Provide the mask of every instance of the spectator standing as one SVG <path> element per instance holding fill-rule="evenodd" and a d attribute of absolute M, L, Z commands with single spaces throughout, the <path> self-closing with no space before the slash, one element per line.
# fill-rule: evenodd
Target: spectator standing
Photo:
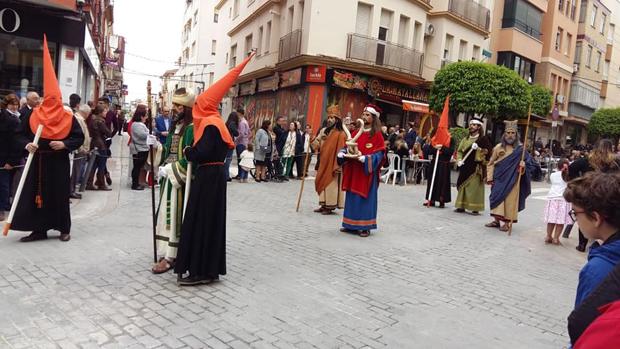
<path fill-rule="evenodd" d="M 293 163 L 295 164 L 297 173 L 295 177 L 293 177 L 291 169 L 291 178 L 301 179 L 303 174 L 304 158 L 303 154 L 304 148 L 304 134 L 303 134 L 300 122 L 296 121 L 295 124 L 296 128 L 295 157 Z"/>
<path fill-rule="evenodd" d="M 267 119 L 262 122 L 261 128 L 257 131 L 254 142 L 255 142 L 254 149 L 255 149 L 254 156 L 256 170 L 256 174 L 255 178 L 257 182 L 266 181 L 266 175 L 267 163 L 271 161 L 271 159 L 273 144 L 272 138 L 270 134 L 271 121 Z"/>
<path fill-rule="evenodd" d="M 131 132 L 131 139 L 130 150 L 133 159 L 132 178 L 132 190 L 144 190 L 144 187 L 140 185 L 139 181 L 140 173 L 146 162 L 149 151 L 149 147 L 147 143 L 147 139 L 149 135 L 149 131 L 145 123 L 147 119 L 146 105 L 139 105 L 136 110 L 132 119 Z"/>
<path fill-rule="evenodd" d="M 20 115 L 20 119 L 22 122 L 25 118 L 29 118 L 34 108 L 40 105 L 40 101 L 41 99 L 37 92 L 31 91 L 26 94 L 26 103 L 19 111 Z"/>
<path fill-rule="evenodd" d="M 86 124 L 86 120 L 92 109 L 87 105 L 79 105 L 77 111 L 74 115 L 84 135 L 84 142 L 74 153 L 70 184 L 70 198 L 80 199 L 83 197 L 78 193 L 76 193 L 76 188 L 83 179 L 84 168 L 86 167 L 86 162 L 90 149 L 90 133 Z"/>
<path fill-rule="evenodd" d="M 303 135 L 303 145 L 301 157 L 301 162 L 303 170 L 300 170 L 298 165 L 298 175 L 302 176 L 307 175 L 310 163 L 312 159 L 312 152 L 311 145 L 314 140 L 312 136 L 312 126 L 308 124 L 305 128 Z"/>
<path fill-rule="evenodd" d="M 241 176 L 240 181 L 247 184 L 248 172 L 255 168 L 254 161 L 254 149 L 253 144 L 250 143 L 241 155 L 241 160 L 239 164 L 243 170 Z"/>
<path fill-rule="evenodd" d="M 277 117 L 276 126 L 272 128 L 275 136 L 275 146 L 276 154 L 273 158 L 276 166 L 275 171 L 278 177 L 285 181 L 289 181 L 287 177 L 283 175 L 284 171 L 283 167 L 282 156 L 288 135 L 288 132 L 285 127 L 287 127 L 287 119 L 283 116 Z"/>
<path fill-rule="evenodd" d="M 124 128 L 126 119 L 125 116 L 126 112 L 123 110 L 121 110 L 118 116 L 118 123 L 117 127 L 118 131 L 118 135 L 121 136 Z"/>
<path fill-rule="evenodd" d="M 93 109 L 88 125 L 88 129 L 91 140 L 91 148 L 96 150 L 94 155 L 96 156 L 95 165 L 92 171 L 89 175 L 89 179 L 87 185 L 87 190 L 100 190 L 107 191 L 111 190 L 106 184 L 105 176 L 106 170 L 106 163 L 109 156 L 107 139 L 111 136 L 112 131 L 106 126 L 104 115 L 104 110 L 100 104 Z M 96 180 L 93 186 L 92 180 L 96 177 Z"/>
<path fill-rule="evenodd" d="M 11 180 L 15 166 L 19 165 L 22 157 L 22 151 L 15 146 L 15 139 L 19 125 L 19 100 L 15 94 L 7 94 L 0 104 L 0 221 L 5 219 L 5 211 L 10 211 Z"/>
<path fill-rule="evenodd" d="M 162 114 L 158 116 L 155 120 L 155 126 L 156 130 L 155 134 L 161 144 L 166 144 L 166 140 L 169 134 L 170 129 L 172 122 L 170 115 L 170 111 L 168 107 L 163 107 Z"/>
<path fill-rule="evenodd" d="M 545 239 L 545 243 L 551 243 L 556 245 L 560 245 L 559 237 L 564 226 L 572 223 L 569 214 L 571 208 L 564 198 L 563 194 L 567 186 L 568 177 L 568 171 L 569 163 L 567 159 L 563 159 L 558 162 L 557 169 L 554 173 L 550 175 L 551 187 L 547 196 L 547 202 L 544 211 L 544 220 L 547 225 L 547 235 Z"/>
<path fill-rule="evenodd" d="M 243 108 L 237 108 L 236 111 L 239 117 L 238 130 L 239 135 L 235 141 L 235 146 L 237 158 L 237 163 L 239 163 L 241 159 L 240 158 L 241 153 L 245 150 L 249 142 L 249 139 L 251 135 L 249 124 L 245 118 L 245 112 Z M 243 171 L 238 164 L 238 174 L 235 178 L 240 180 L 240 175 Z"/>
<path fill-rule="evenodd" d="M 415 130 L 415 123 L 413 122 L 409 122 L 409 128 L 405 136 L 405 141 L 407 145 L 408 149 L 412 149 L 417 139 L 417 133 Z"/>
<path fill-rule="evenodd" d="M 239 115 L 235 112 L 231 112 L 226 123 L 226 126 L 234 141 L 239 135 L 238 129 L 239 125 Z M 232 180 L 230 176 L 230 167 L 232 160 L 234 149 L 228 149 L 225 162 L 224 169 L 226 173 L 226 177 L 228 182 Z M 238 173 L 239 176 L 241 180 L 241 173 Z"/>
<path fill-rule="evenodd" d="M 297 137 L 297 126 L 295 122 L 291 122 L 289 125 L 289 130 L 287 134 L 285 143 L 281 154 L 281 158 L 284 169 L 284 172 L 281 174 L 285 177 L 290 177 L 292 172 L 292 167 L 295 156 Z"/>

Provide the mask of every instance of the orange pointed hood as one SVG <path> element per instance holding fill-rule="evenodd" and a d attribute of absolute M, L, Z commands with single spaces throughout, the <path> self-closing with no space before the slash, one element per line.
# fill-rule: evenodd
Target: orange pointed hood
<path fill-rule="evenodd" d="M 34 108 L 29 121 L 32 132 L 35 133 L 38 125 L 43 124 L 42 138 L 50 140 L 60 140 L 64 139 L 69 135 L 72 125 L 73 117 L 72 113 L 64 109 L 61 93 L 49 51 L 46 37 L 44 34 L 43 45 L 43 78 L 44 82 L 43 101 L 40 106 Z"/>
<path fill-rule="evenodd" d="M 210 125 L 216 126 L 219 130 L 223 141 L 228 145 L 230 149 L 234 149 L 234 142 L 218 110 L 219 104 L 223 98 L 237 79 L 254 54 L 251 54 L 241 63 L 226 74 L 226 75 L 216 82 L 204 92 L 197 97 L 193 109 L 194 137 L 194 144 L 196 144 L 201 138 L 205 128 Z"/>

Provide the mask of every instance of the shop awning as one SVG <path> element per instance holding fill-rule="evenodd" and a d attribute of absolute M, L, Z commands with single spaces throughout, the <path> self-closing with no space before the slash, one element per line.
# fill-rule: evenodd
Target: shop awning
<path fill-rule="evenodd" d="M 430 104 L 418 102 L 405 100 L 402 100 L 402 106 L 403 110 L 408 111 L 423 113 L 428 113 L 430 112 L 429 105 Z"/>

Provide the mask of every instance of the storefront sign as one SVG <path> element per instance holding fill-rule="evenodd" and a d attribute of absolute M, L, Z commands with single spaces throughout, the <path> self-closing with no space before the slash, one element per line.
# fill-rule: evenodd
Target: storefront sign
<path fill-rule="evenodd" d="M 349 72 L 334 70 L 333 73 L 333 84 L 336 86 L 348 89 L 366 90 L 368 87 L 368 77 Z"/>
<path fill-rule="evenodd" d="M 17 31 L 20 27 L 21 23 L 21 19 L 18 13 L 14 10 L 10 8 L 4 8 L 0 10 L 0 29 L 4 32 L 9 33 L 13 33 Z"/>
<path fill-rule="evenodd" d="M 404 99 L 419 102 L 428 103 L 428 90 L 421 88 L 416 88 L 376 78 L 372 78 L 369 82 L 369 93 L 373 96 L 399 103 Z"/>
<path fill-rule="evenodd" d="M 121 90 L 122 85 L 122 81 L 120 80 L 107 79 L 106 81 L 105 79 L 105 89 L 111 91 Z"/>
<path fill-rule="evenodd" d="M 253 80 L 239 85 L 239 96 L 249 95 L 253 94 L 256 90 L 256 80 Z"/>
<path fill-rule="evenodd" d="M 258 79 L 258 84 L 257 91 L 260 92 L 273 91 L 277 90 L 279 82 L 279 73 L 278 75 L 277 73 L 272 76 L 266 77 L 267 78 Z"/>
<path fill-rule="evenodd" d="M 280 80 L 280 86 L 281 88 L 293 86 L 297 85 L 301 83 L 302 68 L 299 68 L 292 70 L 281 73 Z"/>
<path fill-rule="evenodd" d="M 309 66 L 307 67 L 306 78 L 306 82 L 311 83 L 324 83 L 326 80 L 326 66 Z"/>
<path fill-rule="evenodd" d="M 425 103 L 421 103 L 412 101 L 402 100 L 403 106 L 403 110 L 421 113 L 428 113 L 430 112 L 429 107 L 429 105 Z"/>

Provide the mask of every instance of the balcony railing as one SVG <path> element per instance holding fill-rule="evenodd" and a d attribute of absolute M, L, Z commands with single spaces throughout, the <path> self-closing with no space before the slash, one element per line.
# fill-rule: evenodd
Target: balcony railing
<path fill-rule="evenodd" d="M 490 25 L 490 10 L 472 0 L 450 0 L 449 3 L 448 11 L 482 30 L 489 31 Z"/>
<path fill-rule="evenodd" d="M 397 70 L 403 71 L 418 76 L 422 75 L 423 53 L 404 46 L 372 38 L 357 34 L 348 34 L 347 55 L 347 59 L 360 61 L 371 65 L 382 66 Z"/>
<path fill-rule="evenodd" d="M 286 35 L 280 39 L 279 46 L 279 53 L 278 62 L 282 62 L 291 59 L 300 55 L 301 53 L 302 31 L 301 29 L 292 32 Z"/>

